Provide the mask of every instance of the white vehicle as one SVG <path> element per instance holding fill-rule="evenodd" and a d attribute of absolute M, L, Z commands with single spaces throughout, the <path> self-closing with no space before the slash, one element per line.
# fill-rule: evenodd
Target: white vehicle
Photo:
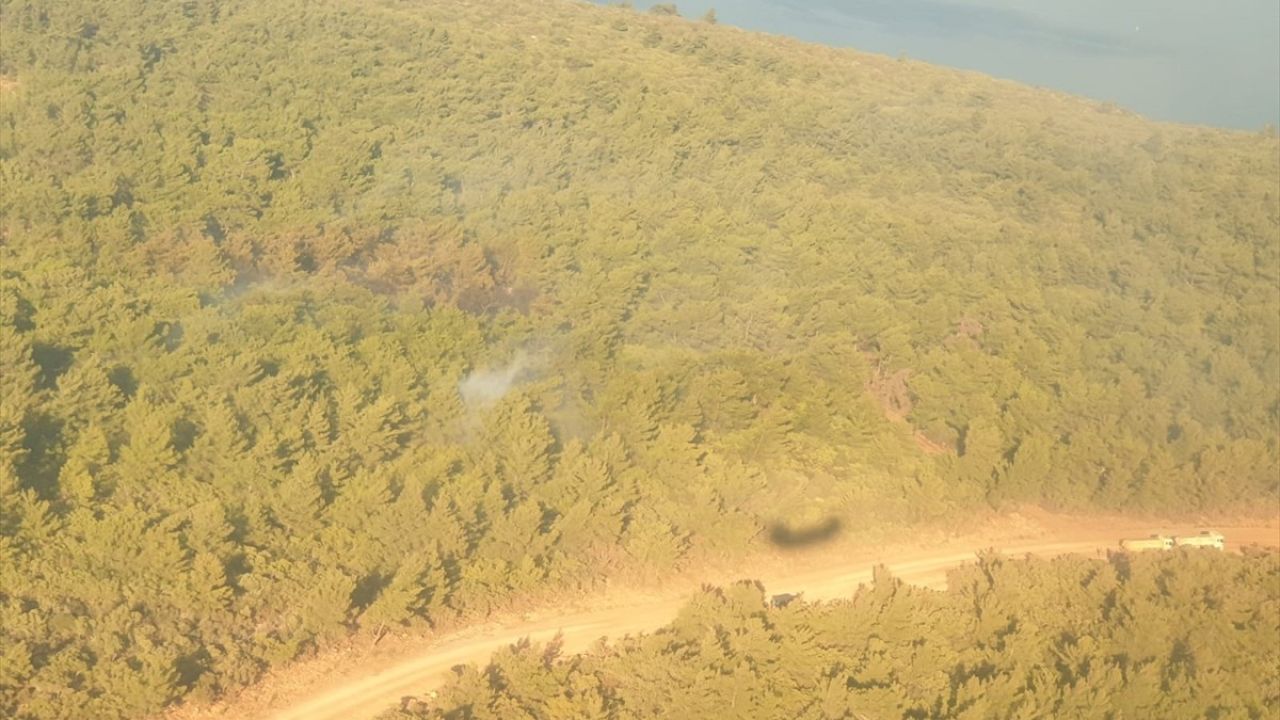
<path fill-rule="evenodd" d="M 1179 536 L 1174 538 L 1175 545 L 1182 547 L 1199 547 L 1216 549 L 1221 550 L 1225 550 L 1225 538 L 1221 533 L 1206 530 L 1201 532 L 1197 535 L 1189 536 Z"/>
<path fill-rule="evenodd" d="M 1138 539 L 1123 539 L 1120 544 L 1123 549 L 1131 551 L 1164 550 L 1171 550 L 1174 546 L 1174 539 L 1163 535 L 1153 535 L 1148 538 Z"/>

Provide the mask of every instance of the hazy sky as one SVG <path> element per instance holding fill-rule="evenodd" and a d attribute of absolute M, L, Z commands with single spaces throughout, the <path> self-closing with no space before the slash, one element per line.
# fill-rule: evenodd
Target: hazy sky
<path fill-rule="evenodd" d="M 806 40 L 976 70 L 997 76 L 1114 102 L 1156 119 L 1252 129 L 1280 121 L 1280 0 L 689 0 L 677 3 L 682 15 L 695 18 L 714 6 L 721 23 L 797 37 Z M 643 0 L 634 4 L 645 9 L 653 3 Z"/>

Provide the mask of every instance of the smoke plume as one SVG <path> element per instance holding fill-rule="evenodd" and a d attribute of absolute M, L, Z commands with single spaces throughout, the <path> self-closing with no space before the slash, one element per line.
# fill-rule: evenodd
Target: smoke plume
<path fill-rule="evenodd" d="M 521 381 L 529 368 L 528 355 L 522 350 L 505 366 L 475 370 L 462 379 L 459 385 L 459 392 L 465 404 L 472 409 L 490 406 L 502 399 L 517 383 Z"/>

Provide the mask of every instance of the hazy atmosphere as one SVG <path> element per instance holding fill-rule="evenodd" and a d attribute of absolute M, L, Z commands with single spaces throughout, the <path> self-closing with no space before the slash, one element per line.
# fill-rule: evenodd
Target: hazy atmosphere
<path fill-rule="evenodd" d="M 630 8 L 570 0 L 0 0 L 0 720 L 515 720 L 693 718 L 716 720 L 985 720 L 989 718 L 1280 718 L 1280 133 L 1259 130 L 1276 116 L 1275 7 L 1237 2 L 1229 14 L 1171 0 L 1172 11 L 934 1 L 705 3 Z"/>
<path fill-rule="evenodd" d="M 992 75 L 1114 102 L 1155 119 L 1256 130 L 1280 117 L 1280 4 L 1271 0 L 1231 0 L 1219 3 L 1194 0 L 1141 0 L 1060 2 L 1050 0 L 700 0 L 678 3 L 682 15 L 698 17 L 714 6 L 720 23 L 796 37 L 800 39 L 981 71 Z"/>

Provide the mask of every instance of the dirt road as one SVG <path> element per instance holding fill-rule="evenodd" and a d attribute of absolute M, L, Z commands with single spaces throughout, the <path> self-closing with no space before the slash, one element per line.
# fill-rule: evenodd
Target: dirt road
<path fill-rule="evenodd" d="M 405 695 L 418 695 L 444 682 L 451 667 L 470 662 L 484 663 L 494 651 L 525 638 L 542 642 L 561 634 L 565 652 L 582 651 L 601 636 L 614 637 L 657 629 L 671 621 L 694 588 L 688 588 L 682 593 L 625 606 L 562 615 L 492 629 L 477 637 L 460 637 L 439 643 L 386 669 L 344 680 L 274 712 L 246 716 L 274 720 L 358 720 L 372 717 L 394 705 Z M 920 586 L 945 587 L 947 570 L 974 559 L 975 553 L 992 546 L 971 538 L 928 550 L 900 551 L 885 557 L 872 551 L 857 558 L 825 567 L 774 570 L 770 572 L 742 573 L 738 576 L 760 578 L 769 593 L 803 592 L 806 601 L 849 596 L 859 584 L 869 582 L 875 565 L 885 564 L 897 578 Z M 1007 554 L 1049 556 L 1064 554 L 1096 553 L 1115 547 L 1119 536 L 1142 537 L 1156 532 L 1191 533 L 1197 528 L 1164 526 L 1153 528 L 1128 525 L 1106 529 L 1058 528 L 1032 542 L 1005 543 L 999 548 Z M 1220 527 L 1232 545 L 1255 544 L 1280 546 L 1280 531 L 1274 526 Z M 737 578 L 717 577 L 708 579 L 719 584 Z M 221 717 L 247 717 L 227 714 Z"/>

